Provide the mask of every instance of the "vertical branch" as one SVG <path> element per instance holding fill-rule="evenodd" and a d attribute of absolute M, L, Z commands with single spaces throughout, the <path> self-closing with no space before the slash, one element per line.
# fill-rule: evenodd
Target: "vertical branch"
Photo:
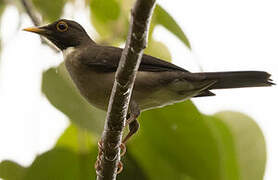
<path fill-rule="evenodd" d="M 104 130 L 102 135 L 103 151 L 102 155 L 100 157 L 100 168 L 97 172 L 97 180 L 112 180 L 116 179 L 117 171 L 117 166 L 120 160 L 120 151 L 119 147 L 122 140 L 122 136 L 131 95 L 137 71 L 140 64 L 143 51 L 146 47 L 147 43 L 148 30 L 152 13 L 155 5 L 155 0 L 137 0 L 131 12 L 131 17 L 129 33 L 128 35 L 126 44 L 122 54 L 118 68 L 115 76 L 115 80 L 110 99 Z"/>
<path fill-rule="evenodd" d="M 26 12 L 32 21 L 35 26 L 39 26 L 41 25 L 41 21 L 34 9 L 32 3 L 28 0 L 21 0 L 21 2 Z M 57 48 L 52 44 L 48 41 L 44 39 L 41 37 L 40 36 L 41 40 L 41 43 L 44 44 L 48 45 L 48 46 L 56 52 L 59 52 Z"/>

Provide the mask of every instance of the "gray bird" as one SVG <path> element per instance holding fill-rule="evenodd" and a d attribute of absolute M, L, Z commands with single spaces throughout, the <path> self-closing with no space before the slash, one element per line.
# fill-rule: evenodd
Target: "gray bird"
<path fill-rule="evenodd" d="M 129 118 L 127 122 L 130 131 L 123 141 L 124 144 L 138 129 L 139 125 L 137 118 L 141 111 L 160 107 L 189 99 L 194 97 L 211 96 L 216 95 L 209 90 L 221 89 L 251 87 L 270 86 L 274 84 L 269 78 L 271 74 L 261 71 L 245 71 L 223 72 L 214 72 L 192 73 L 180 67 L 160 59 L 144 54 L 137 74 L 129 108 Z M 94 106 L 103 110 L 107 110 L 110 95 L 114 80 L 115 74 L 123 49 L 115 47 L 98 45 L 92 40 L 81 25 L 74 21 L 62 19 L 45 26 L 28 28 L 23 30 L 36 33 L 47 38 L 59 48 L 63 53 L 66 67 L 77 88 L 84 97 Z"/>

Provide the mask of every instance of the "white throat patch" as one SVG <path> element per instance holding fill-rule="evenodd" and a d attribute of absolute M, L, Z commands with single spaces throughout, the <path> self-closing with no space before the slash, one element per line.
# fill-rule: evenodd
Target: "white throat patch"
<path fill-rule="evenodd" d="M 73 47 L 69 47 L 67 48 L 66 49 L 62 51 L 64 58 L 65 58 L 69 55 L 73 53 L 75 53 L 73 52 L 77 49 Z"/>

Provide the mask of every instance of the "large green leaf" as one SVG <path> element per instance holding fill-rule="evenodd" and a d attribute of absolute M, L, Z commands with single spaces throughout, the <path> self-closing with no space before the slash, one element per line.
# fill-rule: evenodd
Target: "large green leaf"
<path fill-rule="evenodd" d="M 80 94 L 74 85 L 68 73 L 65 68 L 64 64 L 62 64 L 57 68 L 51 68 L 43 73 L 42 86 L 42 91 L 46 96 L 53 106 L 54 106 L 68 116 L 71 121 L 76 124 L 83 128 L 88 129 L 92 132 L 100 134 L 103 128 L 105 117 L 105 112 L 91 106 Z"/>
<path fill-rule="evenodd" d="M 44 20 L 51 22 L 56 20 L 59 19 L 62 14 L 64 6 L 67 1 L 68 0 L 55 0 L 51 1 L 47 0 L 32 0 L 32 1 L 36 8 L 42 15 Z"/>
<path fill-rule="evenodd" d="M 231 144 L 234 144 L 233 148 L 235 153 L 234 157 L 236 162 L 239 179 L 246 180 L 262 180 L 264 175 L 265 168 L 266 162 L 266 146 L 264 137 L 258 125 L 249 117 L 243 114 L 229 111 L 224 112 L 216 113 L 215 117 L 218 118 L 218 122 L 219 124 L 228 128 L 231 134 L 230 139 Z M 223 148 L 224 148 L 224 144 L 220 144 Z M 232 176 L 232 174 L 228 174 L 229 172 L 226 174 Z M 230 146 L 226 146 L 226 149 Z"/>
<path fill-rule="evenodd" d="M 7 180 L 21 180 L 24 175 L 25 175 L 26 170 L 27 169 L 12 161 L 7 161 L 7 160 L 0 163 L 0 178 Z"/>
<path fill-rule="evenodd" d="M 44 180 L 62 180 L 60 179 L 75 180 L 79 179 L 86 180 L 90 180 L 94 177 L 93 164 L 92 160 L 95 156 L 97 152 L 85 153 L 77 153 L 69 149 L 65 148 L 55 148 L 37 157 L 30 167 L 28 168 L 26 173 L 23 179 L 26 180 L 39 180 L 37 179 Z"/>
<path fill-rule="evenodd" d="M 128 28 L 128 21 L 127 17 L 122 10 L 121 5 L 118 0 L 91 0 L 89 6 L 90 4 L 91 18 L 92 22 L 95 28 L 101 37 L 101 42 L 110 44 L 123 42 L 126 37 L 127 32 Z"/>
<path fill-rule="evenodd" d="M 130 143 L 129 150 L 143 167 L 145 171 L 151 179 L 177 179 L 186 180 L 190 179 L 203 180 L 235 180 L 233 179 L 245 180 L 247 176 L 256 179 L 262 179 L 264 173 L 265 163 L 265 146 L 262 134 L 260 130 L 250 118 L 227 115 L 238 119 L 237 126 L 247 130 L 250 128 L 251 132 L 247 135 L 234 130 L 233 126 L 221 117 L 207 116 L 200 114 L 191 102 L 186 102 L 177 104 L 160 109 L 144 112 L 141 116 L 140 120 L 141 128 L 138 135 Z M 247 149 L 239 148 L 245 143 L 258 145 L 257 149 Z M 257 165 L 243 166 L 249 163 Z M 251 174 L 256 170 L 256 174 Z"/>
<path fill-rule="evenodd" d="M 69 180 L 88 180 L 95 179 L 96 173 L 95 175 L 94 165 L 97 155 L 97 150 L 95 138 L 88 132 L 86 130 L 82 130 L 73 125 L 71 125 L 63 134 L 59 139 L 56 145 L 53 149 L 42 154 L 37 157 L 31 165 L 30 167 L 24 168 L 17 164 L 13 162 L 9 161 L 5 161 L 0 164 L 0 177 L 6 180 L 60 180 L 64 179 Z M 127 153 L 123 159 L 124 166 L 124 170 L 118 177 L 118 179 L 125 180 L 133 179 L 138 180 L 144 180 L 148 179 L 135 159 L 128 153 Z"/>
<path fill-rule="evenodd" d="M 108 23 L 106 22 L 117 20 L 120 14 L 120 7 L 117 1 L 115 0 L 104 0 L 106 1 L 100 0 L 91 0 L 90 6 L 92 13 L 96 19 L 103 22 L 104 23 Z"/>
<path fill-rule="evenodd" d="M 81 129 L 73 125 L 72 125 L 67 128 L 63 134 L 59 139 L 57 142 L 56 147 L 58 147 L 62 148 L 62 147 L 71 149 L 78 153 L 82 153 L 85 154 L 93 150 L 95 156 L 90 159 L 93 164 L 96 159 L 96 148 L 95 150 L 96 142 L 96 138 L 89 133 L 88 131 L 84 130 Z M 124 170 L 120 175 L 119 173 L 118 179 L 124 180 L 128 180 L 132 177 L 135 177 L 132 179 L 137 180 L 143 180 L 147 179 L 147 178 L 139 164 L 135 161 L 137 160 L 129 154 L 131 153 L 127 153 L 123 158 L 122 161 L 124 165 Z M 91 168 L 89 168 L 89 171 L 95 171 Z"/>
<path fill-rule="evenodd" d="M 219 157 L 217 149 L 217 143 L 214 137 L 210 134 L 210 130 L 202 116 L 191 102 L 186 102 L 165 107 L 161 109 L 155 109 L 151 111 L 144 112 L 141 116 L 140 120 L 141 128 L 137 137 L 131 142 L 131 146 L 129 149 L 143 167 L 152 180 L 159 179 L 173 179 L 177 180 L 181 179 L 216 180 L 221 178 L 218 170 L 220 166 L 219 161 Z"/>
<path fill-rule="evenodd" d="M 153 16 L 151 30 L 157 25 L 161 25 L 166 28 L 166 29 L 172 33 L 178 38 L 190 49 L 191 49 L 191 46 L 189 41 L 185 34 L 181 28 L 171 15 L 164 9 L 159 5 L 156 5 Z"/>
<path fill-rule="evenodd" d="M 151 55 L 164 60 L 171 62 L 171 55 L 166 45 L 163 43 L 159 41 L 157 41 L 153 39 L 152 39 L 148 41 L 148 46 L 145 50 L 144 53 L 147 54 Z"/>

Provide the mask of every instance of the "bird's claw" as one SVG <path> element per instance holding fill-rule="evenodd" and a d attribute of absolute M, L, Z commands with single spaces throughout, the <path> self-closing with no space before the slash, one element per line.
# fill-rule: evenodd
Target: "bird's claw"
<path fill-rule="evenodd" d="M 123 168 L 123 164 L 120 160 L 118 164 L 117 174 L 120 174 L 122 172 Z"/>
<path fill-rule="evenodd" d="M 120 155 L 121 157 L 125 155 L 126 151 L 126 147 L 124 143 L 121 143 L 119 147 L 120 147 L 121 151 Z"/>
<path fill-rule="evenodd" d="M 101 160 L 100 158 L 103 154 L 103 143 L 101 139 L 98 143 L 98 154 L 97 159 L 94 166 L 96 170 L 96 172 L 99 176 L 100 175 L 99 172 L 101 168 L 101 164 L 100 166 Z M 120 156 L 124 156 L 124 155 L 126 152 L 126 147 L 124 143 L 121 143 L 119 147 L 121 150 Z M 117 174 L 121 173 L 123 169 L 123 164 L 120 160 L 118 164 Z"/>
<path fill-rule="evenodd" d="M 101 139 L 98 143 L 98 154 L 97 159 L 94 166 L 96 170 L 97 175 L 98 173 L 101 168 L 100 164 L 101 160 L 100 158 L 103 154 L 103 144 Z"/>

